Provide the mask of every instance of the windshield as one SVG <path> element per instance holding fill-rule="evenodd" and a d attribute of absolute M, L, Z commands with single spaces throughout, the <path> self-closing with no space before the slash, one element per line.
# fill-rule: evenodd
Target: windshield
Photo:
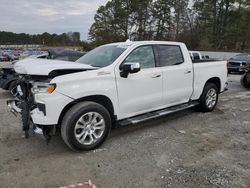
<path fill-rule="evenodd" d="M 127 46 L 115 45 L 110 45 L 106 46 L 101 46 L 89 52 L 85 55 L 76 61 L 76 62 L 85 64 L 90 65 L 94 67 L 105 67 L 112 64 L 127 48 Z"/>
<path fill-rule="evenodd" d="M 242 55 L 238 55 L 230 59 L 234 60 L 245 61 L 250 61 L 250 54 L 246 54 Z"/>

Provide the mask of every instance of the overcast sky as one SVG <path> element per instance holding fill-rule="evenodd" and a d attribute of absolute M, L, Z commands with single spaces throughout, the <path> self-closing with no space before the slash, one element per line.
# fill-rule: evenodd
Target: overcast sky
<path fill-rule="evenodd" d="M 0 13 L 0 31 L 9 31 L 19 33 L 39 34 L 44 32 L 55 33 L 60 33 L 72 31 L 80 32 L 83 40 L 87 39 L 88 31 L 90 27 L 93 22 L 94 15 L 99 6 L 105 5 L 108 0 L 0 0 L 0 4 L 1 8 Z"/>

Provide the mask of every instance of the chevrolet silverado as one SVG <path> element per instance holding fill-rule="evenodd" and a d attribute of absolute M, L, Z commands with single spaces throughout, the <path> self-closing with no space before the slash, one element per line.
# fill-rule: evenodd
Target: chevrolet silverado
<path fill-rule="evenodd" d="M 23 121 L 23 129 L 28 137 L 28 130 L 32 123 L 35 132 L 42 132 L 48 139 L 59 128 L 63 140 L 72 150 L 90 150 L 98 147 L 105 141 L 113 125 L 124 125 L 137 123 L 169 114 L 182 110 L 194 107 L 204 112 L 211 112 L 217 104 L 219 93 L 225 91 L 227 86 L 227 61 L 199 61 L 192 62 L 185 44 L 176 42 L 154 41 L 145 41 L 135 42 L 127 41 L 125 42 L 108 44 L 98 47 L 91 51 L 74 63 L 59 61 L 52 63 L 48 60 L 28 59 L 15 64 L 15 70 L 21 77 L 15 93 L 16 98 L 7 102 L 12 112 L 21 112 Z"/>

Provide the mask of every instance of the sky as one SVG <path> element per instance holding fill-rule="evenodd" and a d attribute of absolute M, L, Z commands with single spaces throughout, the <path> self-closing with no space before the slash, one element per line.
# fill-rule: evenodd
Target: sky
<path fill-rule="evenodd" d="M 88 39 L 88 31 L 94 20 L 94 16 L 96 11 L 101 5 L 105 5 L 108 0 L 0 0 L 0 31 L 8 31 L 18 33 L 40 34 L 44 32 L 61 34 L 61 33 L 73 31 L 74 32 L 80 32 L 82 41 Z"/>

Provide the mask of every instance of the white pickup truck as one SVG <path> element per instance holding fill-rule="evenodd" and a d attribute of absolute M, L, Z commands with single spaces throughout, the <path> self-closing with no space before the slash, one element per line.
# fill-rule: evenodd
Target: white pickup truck
<path fill-rule="evenodd" d="M 209 112 L 213 110 L 217 103 L 219 93 L 225 91 L 227 84 L 227 63 L 223 61 L 192 63 L 190 56 L 185 44 L 174 42 L 150 41 L 133 42 L 127 41 L 128 42 L 114 43 L 102 46 L 91 51 L 81 58 L 75 63 L 68 63 L 63 61 L 39 60 L 32 59 L 21 61 L 15 65 L 15 71 L 22 76 L 15 94 L 19 99 L 8 101 L 8 105 L 13 111 L 22 113 L 24 129 L 27 133 L 29 118 L 33 123 L 36 131 L 38 129 L 42 130 L 44 135 L 50 135 L 56 127 L 60 128 L 61 134 L 64 141 L 72 150 L 88 150 L 93 149 L 102 144 L 107 137 L 111 129 L 112 125 L 118 125 L 133 124 L 196 106 L 203 112 Z M 19 105 L 18 100 L 22 101 L 23 105 Z"/>

